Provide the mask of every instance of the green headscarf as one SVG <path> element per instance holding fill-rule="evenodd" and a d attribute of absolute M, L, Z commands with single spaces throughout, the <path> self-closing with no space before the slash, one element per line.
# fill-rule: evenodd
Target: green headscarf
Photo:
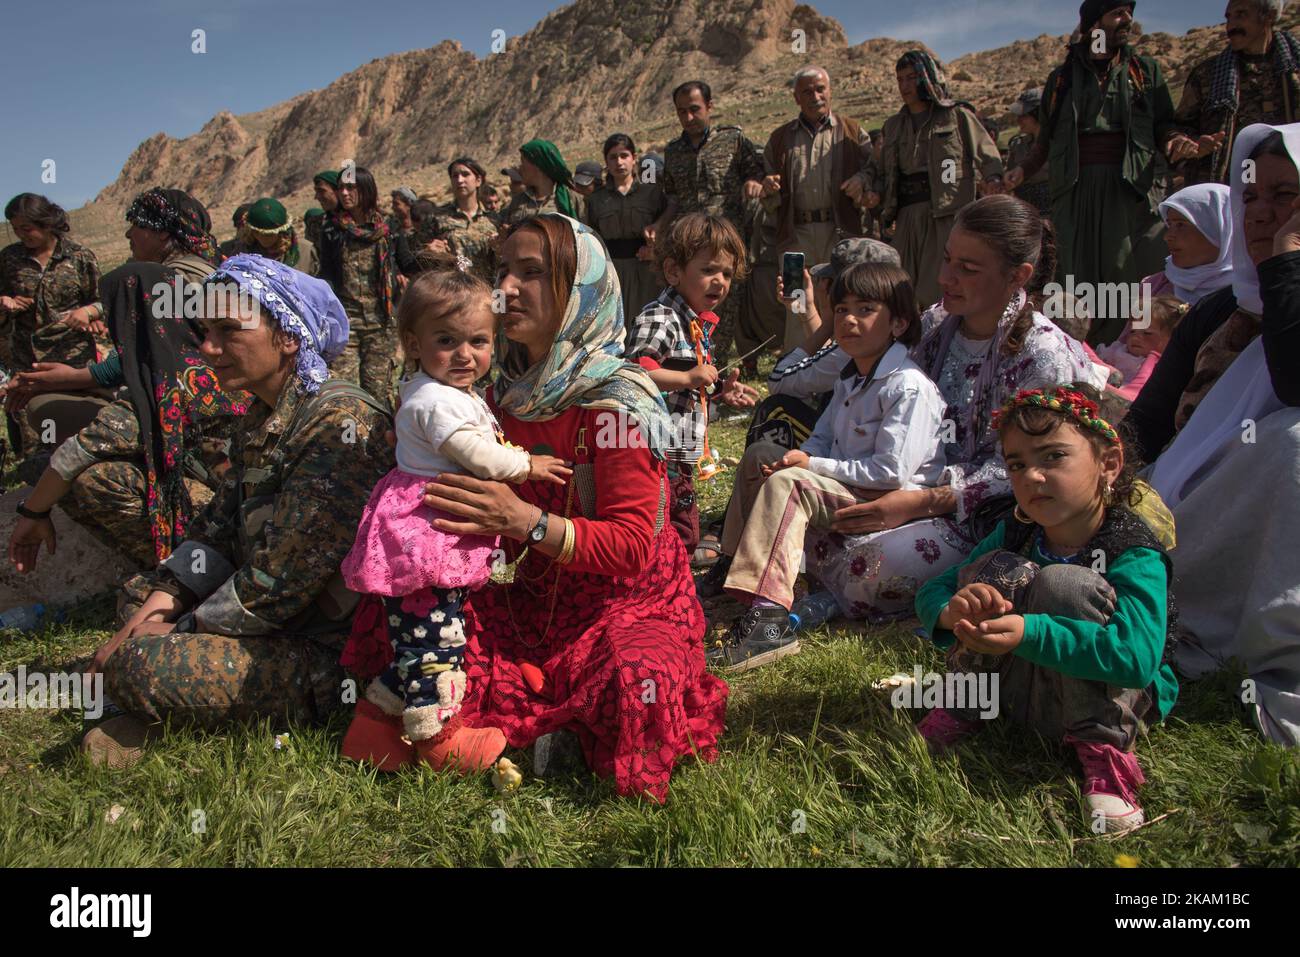
<path fill-rule="evenodd" d="M 280 201 L 270 197 L 262 197 L 250 205 L 241 227 L 241 237 L 248 251 L 271 258 L 291 267 L 296 267 L 300 259 L 300 252 L 292 218 Z M 258 242 L 259 238 L 276 239 L 276 245 L 270 250 Z"/>
<path fill-rule="evenodd" d="M 662 460 L 666 446 L 672 441 L 672 425 L 660 391 L 643 369 L 623 358 L 625 330 L 619 281 L 601 240 L 586 226 L 569 217 L 561 217 L 573 233 L 577 253 L 575 276 L 559 331 L 545 358 L 530 368 L 525 347 L 500 337 L 501 372 L 493 390 L 501 410 L 524 421 L 545 421 L 556 417 L 572 405 L 625 413 L 637 423 L 653 455 Z"/>
<path fill-rule="evenodd" d="M 520 152 L 555 183 L 555 203 L 561 213 L 575 219 L 579 217 L 570 193 L 567 187 L 572 184 L 572 176 L 559 150 L 551 141 L 536 138 L 526 143 L 520 148 Z"/>

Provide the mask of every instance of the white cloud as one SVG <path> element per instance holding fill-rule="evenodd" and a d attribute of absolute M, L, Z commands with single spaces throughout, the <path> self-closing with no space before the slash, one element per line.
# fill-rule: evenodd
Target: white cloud
<path fill-rule="evenodd" d="M 923 5 L 923 11 L 898 20 L 873 20 L 868 30 L 853 30 L 849 43 L 856 44 L 873 37 L 886 36 L 901 40 L 913 39 L 922 41 L 946 59 L 966 53 L 1003 45 L 1017 38 L 1028 38 L 1044 33 L 1055 35 L 1069 33 L 1076 24 L 1077 17 L 1072 9 L 1044 0 L 1026 0 L 1010 3 L 981 0 L 940 3 L 930 0 Z"/>

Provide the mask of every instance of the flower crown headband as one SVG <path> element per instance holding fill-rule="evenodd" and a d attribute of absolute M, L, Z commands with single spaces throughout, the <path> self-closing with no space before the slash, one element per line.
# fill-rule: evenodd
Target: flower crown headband
<path fill-rule="evenodd" d="M 1121 442 L 1118 434 L 1111 424 L 1100 417 L 1098 404 L 1078 391 L 1058 387 L 1049 393 L 1042 389 L 1022 390 L 1006 402 L 1002 408 L 994 413 L 992 424 L 995 430 L 999 429 L 1003 418 L 1017 408 L 1031 406 L 1048 409 L 1068 415 L 1085 428 L 1100 434 L 1111 444 L 1118 446 Z"/>
<path fill-rule="evenodd" d="M 245 219 L 242 227 L 255 236 L 262 236 L 267 237 L 274 236 L 286 233 L 290 231 L 294 228 L 294 219 L 290 215 L 285 224 L 277 227 L 264 228 L 260 228 L 253 226 Z"/>

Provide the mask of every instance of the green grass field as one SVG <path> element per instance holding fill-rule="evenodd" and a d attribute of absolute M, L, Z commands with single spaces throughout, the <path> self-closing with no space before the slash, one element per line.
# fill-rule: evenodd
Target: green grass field
<path fill-rule="evenodd" d="M 1185 688 L 1172 717 L 1138 745 L 1148 783 L 1142 795 L 1149 825 L 1125 837 L 1092 835 L 1085 821 L 1072 757 L 1031 733 L 998 721 L 949 757 L 932 759 L 907 727 L 918 716 L 896 711 L 870 683 L 898 671 L 941 668 L 941 657 L 905 623 L 885 627 L 839 626 L 812 631 L 801 653 L 734 679 L 721 755 L 712 766 L 689 761 L 676 772 L 667 805 L 618 798 L 609 783 L 584 774 L 547 781 L 530 775 L 530 755 L 507 752 L 526 772 L 521 789 L 502 797 L 484 775 L 464 778 L 427 771 L 378 776 L 338 758 L 345 716 L 320 729 L 255 723 L 218 736 L 176 731 L 125 772 L 93 768 L 78 753 L 81 719 L 69 713 L 0 708 L 0 866 L 302 865 L 1022 866 L 1173 866 L 1295 865 L 1300 862 L 1300 754 L 1267 743 L 1250 727 L 1234 695 L 1241 676 L 1228 673 Z M 0 669 L 61 670 L 109 637 L 110 599 L 80 606 L 70 620 L 34 637 L 0 637 Z M 742 424 L 718 425 L 711 437 L 724 455 L 738 456 L 744 441 Z M 729 472 L 702 489 L 707 513 L 718 515 L 730 490 Z"/>

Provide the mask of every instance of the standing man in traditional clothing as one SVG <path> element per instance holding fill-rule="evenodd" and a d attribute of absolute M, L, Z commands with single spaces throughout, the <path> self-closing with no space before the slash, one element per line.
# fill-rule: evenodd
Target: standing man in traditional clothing
<path fill-rule="evenodd" d="M 1080 9 L 1080 23 L 1064 64 L 1052 71 L 1044 87 L 1039 117 L 1041 131 L 1028 159 L 1007 174 L 1007 185 L 1014 190 L 1049 162 L 1053 221 L 1057 232 L 1059 277 L 1072 277 L 1075 284 L 1134 284 L 1142 277 L 1161 270 L 1167 253 L 1157 209 L 1159 197 L 1156 191 L 1157 149 L 1163 149 L 1172 163 L 1181 159 L 1170 90 L 1155 58 L 1137 54 L 1128 44 L 1135 3 L 1130 0 L 1085 0 Z M 1092 345 L 1113 341 L 1128 320 L 1127 309 L 1110 310 L 1119 297 L 1101 296 L 1088 340 Z"/>
<path fill-rule="evenodd" d="M 775 219 L 778 256 L 791 251 L 803 252 L 808 266 L 828 261 L 833 247 L 840 239 L 862 236 L 862 220 L 858 204 L 865 193 L 872 152 L 870 138 L 855 121 L 831 112 L 831 81 L 825 68 L 807 65 L 794 75 L 793 93 L 800 115 L 774 130 L 764 149 L 763 206 Z M 792 313 L 785 317 L 784 350 L 793 349 L 803 338 L 800 318 Z"/>
<path fill-rule="evenodd" d="M 684 133 L 665 147 L 663 188 L 667 201 L 665 212 L 648 230 L 646 237 L 650 243 L 679 216 L 695 211 L 725 217 L 745 237 L 745 201 L 759 197 L 762 191 L 763 165 L 761 153 L 737 125 L 711 126 L 712 99 L 709 84 L 694 79 L 681 84 L 673 91 L 673 102 Z M 733 283 L 730 292 L 719 309 L 719 322 L 713 334 L 714 363 L 724 363 L 737 331 L 740 305 L 745 296 L 744 283 Z M 738 348 L 744 352 L 746 343 L 738 343 Z"/>
<path fill-rule="evenodd" d="M 938 278 L 947 239 L 958 212 L 977 198 L 976 171 L 983 177 L 986 192 L 1000 192 L 1003 167 L 999 151 L 970 104 L 951 99 L 937 61 L 922 50 L 905 52 L 895 67 L 903 107 L 884 123 L 881 160 L 873 165 L 866 205 L 873 208 L 882 203 L 882 227 L 896 226 L 893 243 L 900 253 L 903 268 L 913 278 L 919 307 L 926 308 L 940 298 Z"/>
<path fill-rule="evenodd" d="M 1277 29 L 1277 21 L 1283 6 L 1282 0 L 1229 0 L 1225 13 L 1226 49 L 1194 66 L 1188 77 L 1174 119 L 1190 136 L 1180 138 L 1181 155 L 1196 150 L 1182 167 L 1185 185 L 1203 182 L 1229 183 L 1227 167 L 1238 131 L 1258 122 L 1273 125 L 1294 123 L 1300 115 L 1300 43 L 1291 33 Z"/>

